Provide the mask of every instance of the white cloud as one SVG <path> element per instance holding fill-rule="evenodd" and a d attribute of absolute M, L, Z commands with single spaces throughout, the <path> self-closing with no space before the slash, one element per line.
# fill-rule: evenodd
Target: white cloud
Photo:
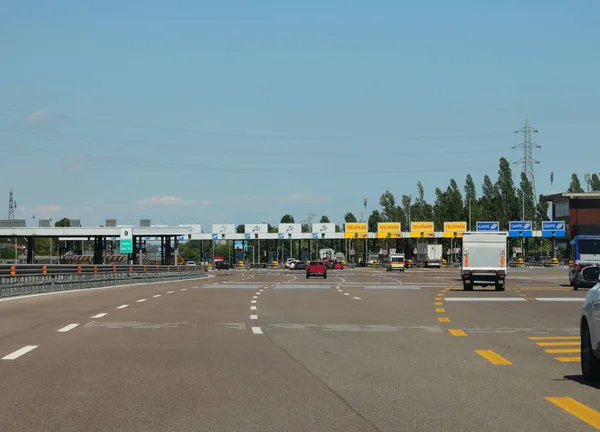
<path fill-rule="evenodd" d="M 189 200 L 185 200 L 181 197 L 169 196 L 155 196 L 153 197 L 143 198 L 135 202 L 138 205 L 144 205 L 167 206 L 207 206 L 211 204 L 208 200 L 201 200 L 197 201 Z"/>
<path fill-rule="evenodd" d="M 49 204 L 45 205 L 38 205 L 34 207 L 30 210 L 33 215 L 39 214 L 37 213 L 44 215 L 44 214 L 60 212 L 65 210 L 66 209 L 60 206 L 61 205 L 52 204 Z"/>
<path fill-rule="evenodd" d="M 32 123 L 36 123 L 45 121 L 50 120 L 51 116 L 49 111 L 44 109 L 37 109 L 28 115 L 27 120 L 27 122 Z"/>
<path fill-rule="evenodd" d="M 321 195 L 302 193 L 295 193 L 288 196 L 288 199 L 295 201 L 302 201 L 321 200 L 325 198 L 327 198 L 323 195 Z"/>

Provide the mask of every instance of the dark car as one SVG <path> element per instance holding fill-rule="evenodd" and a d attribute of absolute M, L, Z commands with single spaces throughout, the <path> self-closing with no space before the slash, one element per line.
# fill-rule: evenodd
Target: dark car
<path fill-rule="evenodd" d="M 306 270 L 307 266 L 306 266 L 305 262 L 301 261 L 296 261 L 293 268 L 295 270 Z"/>
<path fill-rule="evenodd" d="M 309 278 L 310 276 L 317 275 L 322 275 L 324 279 L 327 278 L 327 269 L 325 263 L 321 261 L 313 261 L 309 263 L 309 264 L 306 271 L 306 278 Z"/>
<path fill-rule="evenodd" d="M 215 265 L 216 269 L 219 270 L 229 270 L 231 267 L 230 263 L 227 261 L 217 261 Z"/>
<path fill-rule="evenodd" d="M 572 283 L 574 290 L 578 290 L 580 288 L 591 288 L 595 286 L 598 280 L 600 273 L 600 266 L 590 265 L 585 267 L 581 266 L 577 266 Z M 585 272 L 582 270 L 590 268 Z"/>

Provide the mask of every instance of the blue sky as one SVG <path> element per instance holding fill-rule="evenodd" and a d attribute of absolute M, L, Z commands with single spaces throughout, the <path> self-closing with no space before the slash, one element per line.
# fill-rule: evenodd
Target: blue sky
<path fill-rule="evenodd" d="M 599 55 L 595 55 L 600 34 L 600 5 L 594 0 L 571 2 L 523 1 L 315 1 L 42 1 L 4 3 L 0 17 L 0 144 L 4 155 L 1 195 L 14 188 L 21 218 L 81 218 L 84 225 L 95 225 L 112 216 L 125 224 L 149 217 L 156 223 L 202 223 L 209 231 L 211 223 L 277 222 L 285 212 L 302 221 L 311 212 L 341 223 L 346 210 L 360 215 L 364 196 L 371 211 L 385 190 L 414 195 L 416 181 L 421 180 L 431 201 L 435 187 L 445 188 L 452 177 L 461 185 L 469 172 L 479 184 L 487 172 L 495 179 L 499 156 L 516 162 L 521 154 L 510 149 L 523 139 L 513 134 L 527 119 L 541 132 L 534 138 L 543 148 L 537 151 L 536 184 L 540 194 L 567 189 L 571 173 L 599 172 L 598 158 L 581 156 L 598 151 L 596 122 L 600 115 Z M 549 182 L 550 172 L 556 173 L 554 187 Z"/>

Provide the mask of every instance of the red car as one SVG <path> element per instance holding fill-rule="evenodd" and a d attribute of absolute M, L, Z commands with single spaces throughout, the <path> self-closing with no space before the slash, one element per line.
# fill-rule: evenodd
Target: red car
<path fill-rule="evenodd" d="M 314 261 L 314 262 L 310 262 L 307 268 L 306 273 L 306 278 L 308 278 L 312 275 L 322 275 L 325 280 L 327 277 L 327 269 L 323 261 Z"/>
<path fill-rule="evenodd" d="M 333 269 L 339 270 L 343 269 L 343 266 L 341 262 L 337 261 L 335 261 L 335 263 L 333 265 Z"/>

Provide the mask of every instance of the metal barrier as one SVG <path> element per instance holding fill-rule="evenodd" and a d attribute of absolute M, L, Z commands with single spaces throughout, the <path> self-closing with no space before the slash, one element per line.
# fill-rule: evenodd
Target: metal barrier
<path fill-rule="evenodd" d="M 141 283 L 159 282 L 206 277 L 206 271 L 198 268 L 189 269 L 184 266 L 77 266 L 69 271 L 58 272 L 56 268 L 65 266 L 8 266 L 9 269 L 0 268 L 1 273 L 0 280 L 0 298 L 5 297 L 80 289 L 96 288 Z M 83 271 L 82 267 L 93 267 Z M 23 267 L 29 267 L 25 271 Z"/>
<path fill-rule="evenodd" d="M 125 264 L 95 265 L 91 264 L 85 265 L 62 265 L 22 264 L 20 265 L 0 265 L 0 277 L 8 275 L 32 275 L 55 274 L 94 273 L 120 273 L 143 272 L 176 272 L 200 270 L 206 270 L 206 268 L 200 266 L 172 265 L 129 265 Z"/>

